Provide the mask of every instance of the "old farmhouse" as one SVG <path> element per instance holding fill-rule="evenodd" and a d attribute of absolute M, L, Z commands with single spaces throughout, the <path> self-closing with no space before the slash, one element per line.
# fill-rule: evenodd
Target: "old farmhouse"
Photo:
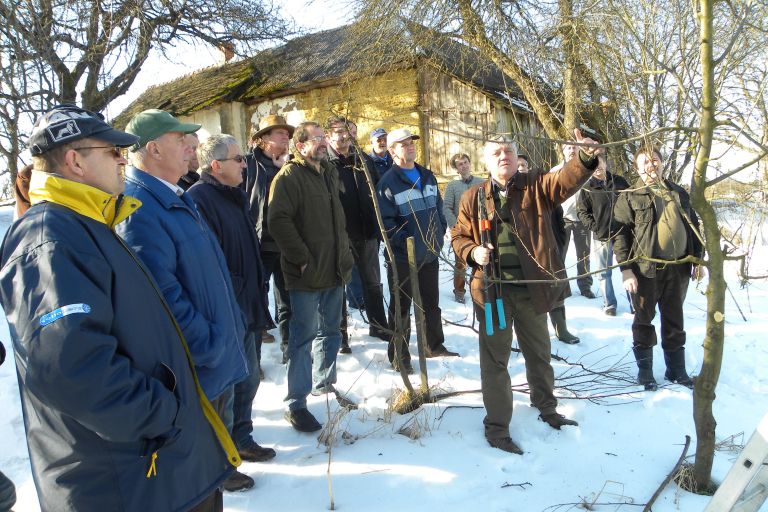
<path fill-rule="evenodd" d="M 117 126 L 124 126 L 133 114 L 149 108 L 164 109 L 185 120 L 200 123 L 207 133 L 231 133 L 246 147 L 251 124 L 270 114 L 281 114 L 292 124 L 313 120 L 322 123 L 332 113 L 346 116 L 357 122 L 359 143 L 367 149 L 369 135 L 374 128 L 383 127 L 389 131 L 398 127 L 406 127 L 420 136 L 419 162 L 430 168 L 444 181 L 455 175 L 448 162 L 451 155 L 462 152 L 471 155 L 475 174 L 482 174 L 481 159 L 483 139 L 498 133 L 515 134 L 522 152 L 530 155 L 535 166 L 548 167 L 554 157 L 553 149 L 537 139 L 544 131 L 512 81 L 466 46 L 454 42 L 438 47 L 415 43 L 420 39 L 408 30 L 398 31 L 398 38 L 381 43 L 367 40 L 351 25 L 294 39 L 282 46 L 261 52 L 253 57 L 208 68 L 147 90 L 114 121 Z"/>

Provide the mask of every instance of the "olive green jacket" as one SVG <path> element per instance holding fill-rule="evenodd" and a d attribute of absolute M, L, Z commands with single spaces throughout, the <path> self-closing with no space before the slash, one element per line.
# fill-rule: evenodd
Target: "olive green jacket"
<path fill-rule="evenodd" d="M 273 180 L 269 194 L 268 213 L 268 223 L 271 233 L 281 252 L 281 264 L 287 289 L 315 291 L 342 285 L 350 281 L 353 259 L 346 230 L 344 213 L 339 197 L 338 173 L 329 162 L 322 162 L 320 171 L 315 170 L 301 157 L 296 157 L 285 164 Z"/>

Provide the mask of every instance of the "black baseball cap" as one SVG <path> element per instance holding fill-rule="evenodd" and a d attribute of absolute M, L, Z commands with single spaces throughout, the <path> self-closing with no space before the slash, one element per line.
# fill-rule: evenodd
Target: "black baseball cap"
<path fill-rule="evenodd" d="M 63 104 L 55 107 L 37 120 L 28 141 L 29 148 L 32 155 L 40 155 L 65 144 L 84 138 L 92 138 L 113 144 L 118 147 L 127 147 L 137 143 L 138 137 L 125 132 L 114 129 L 106 121 L 102 114 L 86 110 L 70 104 Z"/>

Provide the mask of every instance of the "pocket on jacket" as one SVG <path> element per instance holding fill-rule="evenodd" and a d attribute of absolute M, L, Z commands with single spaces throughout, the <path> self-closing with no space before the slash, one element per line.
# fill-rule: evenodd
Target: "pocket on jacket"
<path fill-rule="evenodd" d="M 644 200 L 638 201 L 633 198 L 630 201 L 630 206 L 634 212 L 634 221 L 636 225 L 652 223 L 653 219 L 654 211 L 652 204 Z"/>
<path fill-rule="evenodd" d="M 156 365 L 151 375 L 155 379 L 159 381 L 170 391 L 176 395 L 177 380 L 175 374 L 170 367 L 160 361 Z"/>

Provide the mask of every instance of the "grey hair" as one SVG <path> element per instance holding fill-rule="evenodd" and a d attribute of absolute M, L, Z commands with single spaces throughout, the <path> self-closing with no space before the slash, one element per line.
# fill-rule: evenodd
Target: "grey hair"
<path fill-rule="evenodd" d="M 483 148 L 484 153 L 490 146 L 495 145 L 510 145 L 514 148 L 516 155 L 518 152 L 517 143 L 509 137 L 502 135 L 495 135 L 489 137 L 486 141 Z"/>
<path fill-rule="evenodd" d="M 200 167 L 203 172 L 211 172 L 211 165 L 214 160 L 222 160 L 228 158 L 229 146 L 238 144 L 237 140 L 232 135 L 224 134 L 217 135 L 212 135 L 199 145 L 196 151 Z"/>
<path fill-rule="evenodd" d="M 140 148 L 135 150 L 129 149 L 128 159 L 133 166 L 143 170 L 144 164 L 147 154 L 146 144 Z"/>

